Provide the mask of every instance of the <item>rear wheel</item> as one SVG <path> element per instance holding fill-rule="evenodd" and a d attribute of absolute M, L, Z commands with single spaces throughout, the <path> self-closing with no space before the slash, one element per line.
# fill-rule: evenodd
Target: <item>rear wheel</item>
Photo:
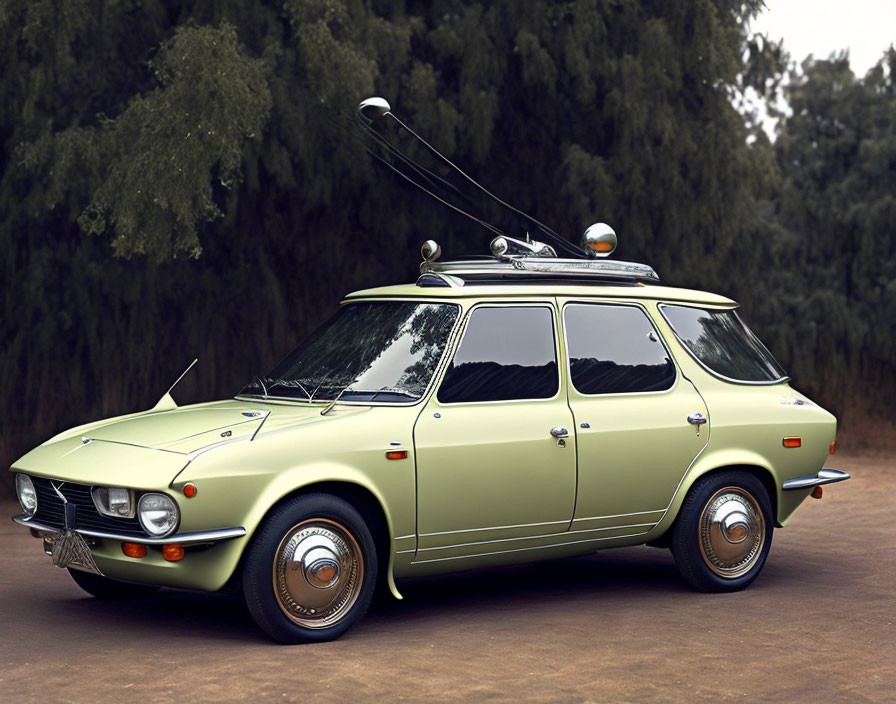
<path fill-rule="evenodd" d="M 377 579 L 377 557 L 371 533 L 362 517 L 351 505 L 335 496 L 324 494 L 310 494 L 293 498 L 276 509 L 260 528 L 248 551 L 243 573 L 243 589 L 248 608 L 258 625 L 274 639 L 286 643 L 319 642 L 338 638 L 363 616 L 369 605 Z"/>
<path fill-rule="evenodd" d="M 691 586 L 701 591 L 714 592 L 734 591 L 745 588 L 757 577 L 766 560 L 772 542 L 773 522 L 770 499 L 762 482 L 754 476 L 746 472 L 731 470 L 707 476 L 699 480 L 689 492 L 683 504 L 672 533 L 671 546 L 679 572 Z"/>
<path fill-rule="evenodd" d="M 143 598 L 152 595 L 158 591 L 159 587 L 147 585 L 141 585 L 118 581 L 107 577 L 75 569 L 69 568 L 69 572 L 73 579 L 79 587 L 96 598 L 104 600 L 125 600 Z"/>

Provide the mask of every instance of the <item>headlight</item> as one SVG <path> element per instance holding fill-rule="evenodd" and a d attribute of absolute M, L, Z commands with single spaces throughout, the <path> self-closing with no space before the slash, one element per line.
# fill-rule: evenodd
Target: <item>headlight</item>
<path fill-rule="evenodd" d="M 113 487 L 92 487 L 91 492 L 94 504 L 100 514 L 113 517 L 134 517 L 134 512 L 131 491 L 125 488 Z"/>
<path fill-rule="evenodd" d="M 140 498 L 137 511 L 140 524 L 146 532 L 155 537 L 162 537 L 172 532 L 177 527 L 179 512 L 176 503 L 167 495 L 155 493 L 147 493 Z"/>
<path fill-rule="evenodd" d="M 26 474 L 16 474 L 16 489 L 19 502 L 25 514 L 30 517 L 35 514 L 37 507 L 37 495 L 32 480 Z"/>

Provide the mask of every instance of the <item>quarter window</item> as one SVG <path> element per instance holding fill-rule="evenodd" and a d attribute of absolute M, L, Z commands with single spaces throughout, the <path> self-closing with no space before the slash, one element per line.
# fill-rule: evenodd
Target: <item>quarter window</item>
<path fill-rule="evenodd" d="M 743 322 L 734 310 L 702 309 L 694 306 L 660 305 L 660 310 L 685 348 L 702 364 L 713 372 L 729 380 L 751 383 L 777 383 L 787 379 L 785 372 L 768 350 Z"/>
<path fill-rule="evenodd" d="M 497 401 L 549 398 L 557 393 L 559 385 L 555 346 L 553 315 L 548 307 L 507 307 L 479 307 L 471 313 L 463 338 L 438 392 L 438 401 L 445 403 Z"/>
<path fill-rule="evenodd" d="M 655 329 L 643 311 L 630 306 L 585 304 L 570 304 L 564 308 L 565 328 L 569 354 L 570 376 L 574 388 L 580 393 L 590 395 L 620 393 L 653 392 L 669 389 L 675 381 L 675 368 Z"/>

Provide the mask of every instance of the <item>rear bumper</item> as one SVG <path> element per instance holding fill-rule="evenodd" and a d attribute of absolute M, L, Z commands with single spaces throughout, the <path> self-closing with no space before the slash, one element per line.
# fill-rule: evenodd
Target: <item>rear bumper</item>
<path fill-rule="evenodd" d="M 786 491 L 812 488 L 818 486 L 847 480 L 852 477 L 849 473 L 835 469 L 825 468 L 820 470 L 815 474 L 796 478 L 785 481 L 781 488 Z"/>

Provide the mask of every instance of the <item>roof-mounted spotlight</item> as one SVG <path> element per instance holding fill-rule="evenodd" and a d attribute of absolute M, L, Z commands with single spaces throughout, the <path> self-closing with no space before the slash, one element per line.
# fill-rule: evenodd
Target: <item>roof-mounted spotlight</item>
<path fill-rule="evenodd" d="M 614 230 L 608 225 L 604 223 L 595 223 L 588 227 L 585 231 L 582 238 L 582 248 L 584 248 L 591 258 L 606 257 L 613 253 L 617 246 L 617 236 Z"/>
<path fill-rule="evenodd" d="M 370 123 L 377 119 L 381 118 L 391 111 L 391 107 L 387 101 L 380 97 L 372 97 L 362 101 L 359 105 L 358 110 L 361 116 Z"/>

